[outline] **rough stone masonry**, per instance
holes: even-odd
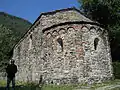
[[[68,8],[66,9],[58,10],[41,14],[31,27],[30,27],[28,31],[24,36],[18,43],[14,48],[13,57],[16,61],[16,63],[18,67],[18,71],[16,79],[22,81],[31,81],[38,82],[40,78],[41,74],[43,77],[43,81],[46,83],[62,84],[77,83],[85,83],[100,82],[111,79],[113,74],[112,73],[111,59],[110,46],[108,40],[108,32],[102,28],[101,28],[99,24],[93,21],[92,21],[81,14],[80,11],[74,8]]]

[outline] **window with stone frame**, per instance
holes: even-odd
[[[57,52],[62,52],[63,50],[63,42],[62,38],[58,38],[57,41]]]
[[[99,40],[100,39],[96,38],[94,40],[94,49],[97,50],[97,48]]]
[[[29,40],[29,51],[32,47],[32,35],[31,33]]]

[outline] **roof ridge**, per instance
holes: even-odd
[[[74,7],[70,7],[72,8],[66,8],[54,10],[49,12],[45,12],[41,13],[42,15],[53,14],[58,12],[65,11],[73,10],[77,11],[81,13],[81,11]]]

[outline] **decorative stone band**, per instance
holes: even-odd
[[[96,25],[101,27],[105,27],[104,26],[98,23],[92,22],[79,21],[70,21],[72,22],[67,22],[56,24],[42,30],[43,33],[48,30],[55,27],[64,25],[77,24],[87,24]]]

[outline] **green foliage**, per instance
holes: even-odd
[[[42,88],[42,90],[73,90],[74,87],[71,85],[44,85]]]
[[[6,81],[4,80],[0,80],[0,86],[5,87],[6,85]]]
[[[120,62],[113,62],[113,72],[115,79],[120,79]]]
[[[30,27],[31,23],[29,23],[29,22],[25,20],[11,15],[1,12],[0,13],[0,71],[3,71],[9,60],[12,55],[12,50],[14,46],[20,39],[25,33],[28,29]]]
[[[31,23],[26,20],[23,19],[15,16],[13,16],[3,12],[0,12],[0,24],[2,24],[6,27],[13,31],[15,34],[20,36],[22,34],[26,32],[26,28],[27,30],[31,25]]]
[[[77,0],[81,3],[81,7],[79,8],[83,9],[83,10],[85,14],[86,15],[90,18],[97,21],[102,24],[106,26],[108,25],[112,25],[117,23],[120,22],[119,19],[120,21],[120,13],[119,15],[120,9],[120,0]]]

